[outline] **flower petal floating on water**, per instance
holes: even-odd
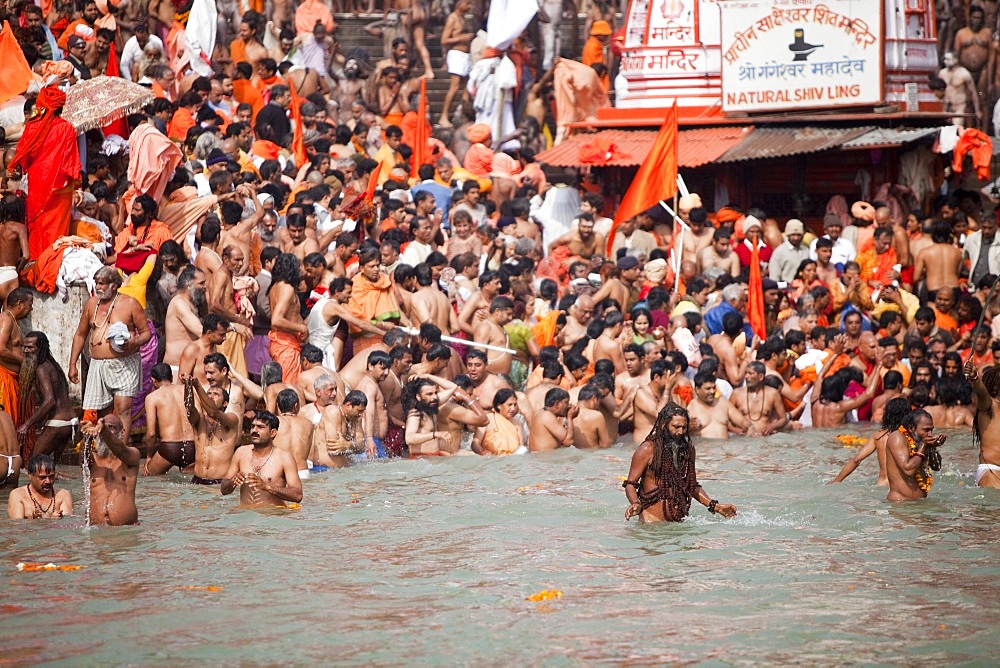
[[[180,586],[176,588],[179,590],[203,591],[216,592],[221,591],[225,588],[222,586]]]
[[[291,502],[284,506],[280,506],[278,507],[283,507],[291,509],[300,509],[302,504]]]
[[[525,600],[536,602],[552,600],[557,599],[562,597],[562,591],[555,589],[551,589],[549,590],[543,590],[534,594],[527,596]]]
[[[57,565],[53,563],[43,564],[27,562],[21,562],[17,564],[17,570],[23,572],[58,571],[77,571],[87,567],[84,565]]]
[[[841,434],[834,437],[845,445],[843,447],[852,448],[857,448],[866,443],[868,439],[854,434]]]

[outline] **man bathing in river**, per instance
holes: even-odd
[[[168,364],[162,363],[154,366],[151,371],[154,391],[147,395],[144,404],[147,420],[147,428],[145,440],[147,457],[143,470],[143,475],[164,475],[175,465],[182,471],[195,463],[195,436],[185,408],[185,386],[180,384],[174,384],[172,371]]]
[[[135,502],[135,494],[141,459],[139,449],[125,444],[126,432],[122,422],[116,414],[112,413],[95,422],[84,422],[81,426],[86,447],[88,439],[92,445],[84,449],[90,455],[90,503],[89,518],[92,525],[106,524],[111,526],[132,525],[138,523],[138,514]]]
[[[891,400],[886,404],[883,415],[881,430],[872,435],[858,453],[847,462],[832,482],[841,482],[853,472],[867,457],[876,451],[879,464],[878,486],[888,486],[888,480],[886,474],[886,443],[890,435],[898,431],[903,419],[911,410],[910,401],[904,397],[898,397]]]
[[[926,411],[918,409],[909,413],[903,418],[900,428],[888,436],[887,443],[886,470],[890,490],[887,498],[890,502],[925,498],[933,481],[928,469],[928,465],[936,470],[940,469],[940,457],[936,449],[945,442],[946,435],[931,436],[934,429],[933,419]]]
[[[644,522],[671,521],[678,522],[688,515],[691,500],[695,499],[710,511],[731,519],[737,512],[736,506],[721,504],[708,495],[697,481],[694,447],[691,442],[689,430],[689,418],[687,410],[671,402],[659,414],[652,430],[633,455],[628,477],[623,484],[630,505],[625,514],[626,520],[639,514]]]
[[[216,485],[221,483],[232,462],[233,456],[242,435],[241,424],[241,416],[228,411],[230,396],[227,391],[219,387],[210,387],[206,390],[193,378],[188,378],[185,383],[184,392],[184,403],[187,408],[186,421],[193,427],[195,444],[194,459],[194,474],[190,483],[201,485]]]
[[[286,501],[302,502],[302,488],[294,457],[289,452],[275,447],[273,442],[281,425],[276,415],[266,411],[257,411],[251,425],[250,432],[251,445],[239,447],[221,484],[221,493],[229,496],[239,485],[240,491],[240,502],[242,507],[262,507],[273,506],[284,507]]]
[[[983,369],[981,377],[971,355],[964,369],[966,379],[973,384],[977,411],[974,421],[974,441],[979,447],[979,463],[976,474],[976,485],[983,487],[1000,488],[1000,421],[996,420],[997,410],[1000,405],[1000,367],[994,366]]]
[[[73,506],[71,494],[67,489],[56,489],[54,485],[56,478],[56,465],[49,455],[35,455],[29,461],[27,467],[29,483],[11,491],[8,499],[7,510],[9,519],[37,519],[60,518],[73,513]]]

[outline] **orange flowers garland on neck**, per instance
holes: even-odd
[[[933,483],[933,478],[926,465],[925,459],[915,473],[915,478],[920,489],[927,493],[930,489]],[[915,441],[909,433],[904,427],[900,426],[898,430],[907,440],[909,447],[909,453],[912,458],[917,451],[917,446]]]

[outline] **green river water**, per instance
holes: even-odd
[[[738,505],[740,517],[727,522],[694,503],[691,517],[680,525],[627,523],[620,477],[626,475],[632,448],[591,451],[565,450],[547,455],[381,462],[316,475],[305,483],[305,499],[299,510],[250,511],[238,509],[238,494],[221,498],[217,489],[191,486],[178,474],[139,481],[139,527],[84,529],[80,470],[63,467],[78,517],[54,523],[3,522],[0,573],[4,646],[0,665],[194,664],[457,665],[872,664],[995,664],[999,655],[1000,565],[997,546],[1000,493],[972,486],[976,459],[969,434],[951,434],[929,500],[891,505],[876,485],[874,456],[842,485],[824,485],[853,452],[834,439],[836,433],[860,433],[856,429],[810,430],[763,439],[697,443],[700,480],[712,497]],[[19,561],[86,565],[77,572],[18,573]],[[562,598],[536,603],[525,598],[548,588],[561,590]]]

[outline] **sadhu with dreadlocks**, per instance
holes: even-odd
[[[41,331],[32,331],[25,335],[23,341],[24,360],[20,369],[20,385],[21,397],[33,397],[34,412],[18,427],[18,435],[22,439],[33,429],[38,429],[39,433],[30,454],[50,455],[57,462],[68,443],[75,443],[76,429],[79,422],[70,399],[68,382],[64,372],[52,355],[48,338]]]
[[[980,377],[972,355],[964,368],[965,376],[973,385],[976,398],[977,411],[974,420],[974,442],[979,448],[979,463],[976,474],[976,485],[983,487],[1000,488],[1000,422],[994,420],[1000,401],[1000,367],[994,366],[985,368]]]
[[[737,508],[730,504],[721,504],[710,497],[696,480],[695,449],[690,439],[688,410],[675,403],[669,403],[659,413],[652,430],[633,455],[628,478],[623,484],[630,505],[625,514],[627,520],[636,515],[646,522],[667,521],[679,522],[688,515],[692,498],[707,507],[709,511],[730,518],[736,516]]]

